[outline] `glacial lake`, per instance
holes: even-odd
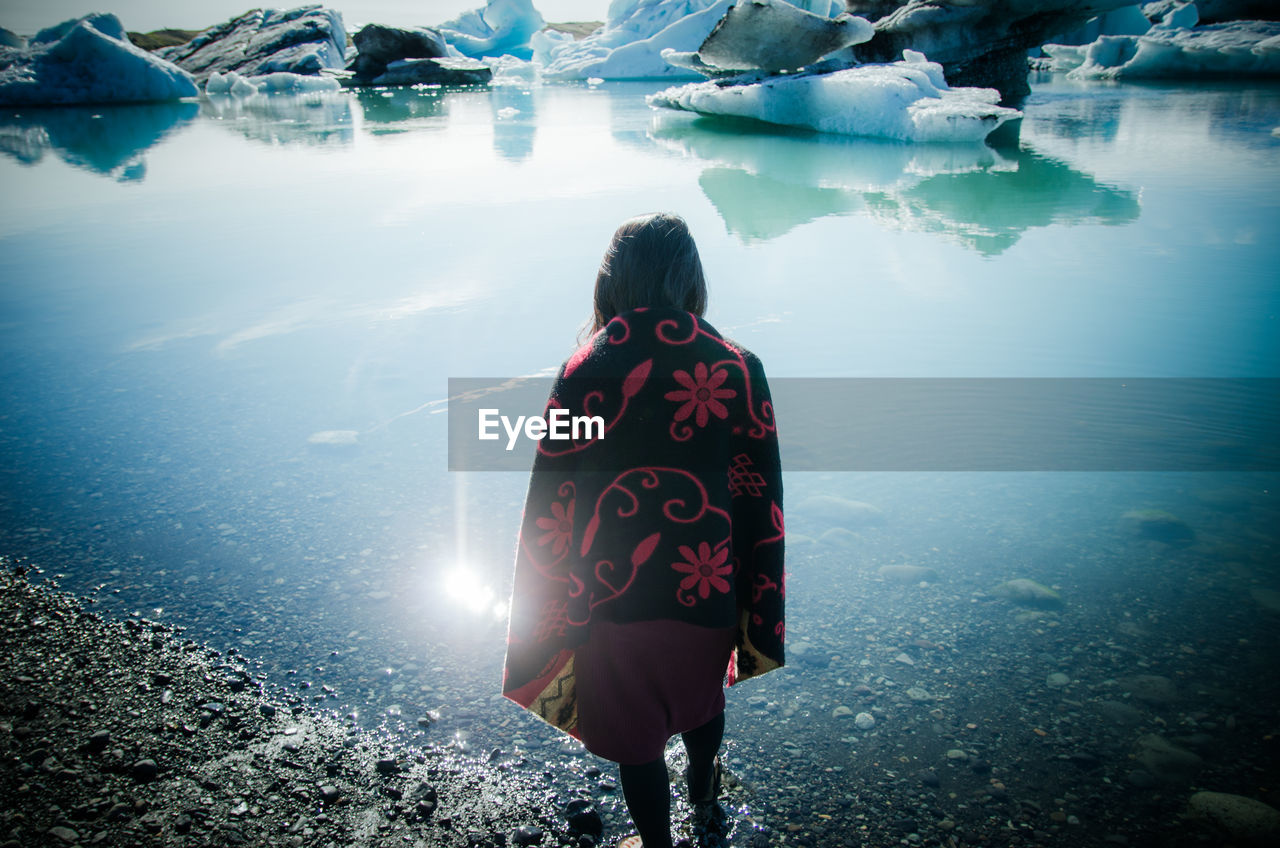
[[[446,470],[446,380],[554,374],[588,318],[596,265],[616,224],[642,211],[671,210],[686,216],[708,273],[711,324],[755,351],[776,378],[1280,378],[1280,87],[1270,84],[1110,86],[1037,76],[1017,140],[1002,146],[909,145],[817,135],[652,111],[643,100],[657,84],[553,85],[485,90],[399,90],[0,113],[0,555],[28,562],[107,613],[178,624],[185,636],[250,658],[267,683],[416,744],[444,746],[538,772],[552,760],[580,778],[593,761],[499,695],[505,610],[526,475]],[[1223,471],[797,472],[787,475],[789,666],[729,691],[728,762],[742,784],[728,805],[741,834],[758,825],[805,845],[865,827],[868,808],[891,805],[904,833],[1006,840],[1016,831],[1062,846],[1111,835],[1176,844],[1176,818],[1192,786],[1268,799],[1280,780],[1274,744],[1280,602],[1278,475],[1237,466]],[[1143,739],[1154,734],[1202,758],[1196,778],[1163,775]],[[1017,577],[1054,587],[1063,603],[1047,610],[1010,603],[995,587]],[[864,503],[857,524],[837,529],[803,504],[817,494]],[[590,793],[620,822],[621,797],[584,778],[564,789]],[[858,712],[874,717],[874,730],[854,729]],[[928,568],[903,582],[899,564]]]

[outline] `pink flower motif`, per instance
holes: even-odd
[[[727,593],[730,589],[730,585],[724,578],[732,573],[732,566],[726,562],[728,555],[728,546],[722,547],[714,556],[708,542],[699,542],[697,554],[688,546],[681,545],[678,549],[686,561],[672,563],[673,570],[689,575],[680,582],[680,589],[687,591],[697,586],[699,596],[704,599],[708,598],[712,587],[720,592]]]
[[[572,533],[574,510],[574,500],[567,501],[567,506],[555,501],[551,505],[552,517],[541,517],[536,520],[536,525],[540,528],[547,531],[538,540],[538,545],[545,545],[554,541],[553,550],[554,555],[559,556],[563,553],[570,543]]]
[[[668,400],[685,402],[675,413],[674,420],[678,422],[684,421],[696,412],[696,422],[698,427],[706,427],[711,414],[722,419],[728,418],[728,410],[720,400],[735,397],[735,390],[720,387],[728,377],[727,371],[719,369],[709,374],[705,363],[700,362],[696,365],[692,378],[686,371],[678,370],[672,375],[685,389],[668,392],[663,396]]]

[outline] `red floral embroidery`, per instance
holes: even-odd
[[[705,363],[699,362],[695,367],[693,377],[683,370],[676,370],[673,376],[685,389],[667,392],[664,396],[667,400],[684,402],[674,415],[675,422],[684,421],[696,412],[695,420],[699,427],[706,427],[712,413],[719,418],[724,419],[728,418],[728,410],[721,400],[735,397],[737,391],[720,387],[728,377],[728,372],[721,368],[709,373]]]
[[[554,541],[553,550],[554,555],[559,556],[565,551],[570,542],[572,533],[574,509],[574,500],[568,500],[567,506],[557,502],[552,502],[551,507],[552,516],[536,518],[537,527],[547,531],[538,540],[538,545],[544,545]]]
[[[677,562],[672,564],[673,570],[690,575],[680,582],[680,590],[691,590],[696,584],[700,598],[708,599],[711,587],[722,593],[727,593],[731,587],[724,578],[732,572],[732,566],[726,562],[728,555],[728,546],[723,547],[713,555],[709,543],[699,542],[697,554],[688,546],[681,545],[678,549],[687,562]]]

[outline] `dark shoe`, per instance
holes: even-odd
[[[689,779],[690,769],[686,769],[686,783],[688,790],[688,795],[690,803],[695,805],[710,804],[715,802],[719,796],[722,782],[721,763],[720,759],[717,755],[713,762],[710,787],[706,792],[700,795],[695,793]]]

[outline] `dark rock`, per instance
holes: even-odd
[[[591,801],[584,799],[576,799],[568,802],[564,807],[563,814],[572,832],[587,834],[598,837],[603,833],[603,821],[599,812]]]
[[[918,778],[922,785],[933,788],[940,786],[940,779],[937,773],[931,769],[922,769],[918,774]]]
[[[511,839],[514,844],[518,846],[526,846],[539,844],[543,841],[544,833],[542,829],[536,826],[528,825],[523,825],[515,829],[512,834]]]
[[[379,758],[375,764],[375,768],[378,773],[384,775],[391,775],[400,772],[400,767],[396,759],[392,758]]]
[[[337,786],[325,784],[319,787],[320,798],[323,803],[330,804],[335,803],[339,798],[341,793]]]
[[[382,70],[392,61],[409,58],[435,58],[447,56],[447,47],[443,38],[436,31],[419,27],[399,28],[369,23],[353,36],[353,41],[358,51],[357,59],[362,61],[369,67],[379,66]],[[361,73],[354,65],[348,67]]]
[[[464,58],[433,58],[429,59],[405,59],[389,63],[384,72],[370,82],[375,85],[465,85],[486,84],[492,79],[492,71],[488,66],[477,60]]]
[[[158,774],[158,767],[155,761],[151,759],[141,759],[134,763],[132,770],[132,777],[139,782],[149,782],[155,779]]]
[[[74,830],[68,827],[62,826],[54,826],[48,831],[49,835],[53,837],[61,842],[69,844],[78,842],[81,836]]]

